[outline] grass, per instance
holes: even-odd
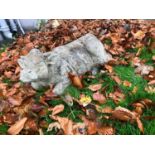
[[[2,135],[7,133],[8,128],[9,128],[7,124],[4,124],[0,125],[0,134]]]
[[[141,59],[146,61],[146,64],[150,65],[148,64],[153,65],[152,55],[153,57],[155,54],[155,49],[153,50],[149,50],[148,48],[144,47],[141,51],[140,57]]]

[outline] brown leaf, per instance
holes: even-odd
[[[105,65],[105,67],[109,72],[110,73],[114,72],[113,71],[113,67],[109,65]]]
[[[26,117],[22,118],[22,119],[18,121],[8,129],[8,133],[12,135],[16,135],[20,133],[20,132],[23,128],[27,120],[27,117]]]
[[[73,135],[73,122],[67,118],[63,117],[61,117],[57,116],[53,118],[56,118],[54,119],[58,121],[60,125],[63,130],[65,135]]]
[[[24,129],[34,131],[38,131],[38,129],[36,121],[33,119],[28,119],[25,124]]]
[[[112,76],[112,78],[117,84],[121,84],[122,83],[119,77],[117,76]]]
[[[52,114],[53,116],[58,114],[62,112],[64,109],[64,105],[62,104],[58,105],[56,105],[52,110]]]
[[[122,121],[126,121],[135,120],[136,119],[136,115],[134,113],[127,109],[119,106],[120,107],[115,108],[115,109],[112,113],[112,117]]]
[[[86,125],[83,123],[78,123],[73,126],[73,131],[74,135],[86,135],[87,134]]]
[[[155,85],[155,80],[151,80],[148,84],[149,85]]]
[[[103,84],[92,84],[94,85],[90,85],[88,88],[93,91],[97,91],[97,90],[101,89],[102,85]]]
[[[106,106],[103,108],[97,105],[96,106],[96,110],[101,113],[112,113],[113,109],[109,106]]]
[[[114,128],[109,126],[104,126],[106,127],[98,128],[97,131],[100,135],[114,135],[115,133],[115,132]]]
[[[85,116],[81,116],[81,118],[84,122],[87,128],[87,133],[90,135],[96,134],[97,130],[97,127],[95,122],[88,120]]]
[[[13,74],[11,71],[5,71],[4,74],[7,78],[11,78]]]
[[[53,130],[53,128],[56,130],[61,128],[60,124],[57,122],[53,122],[55,123],[50,123],[47,130],[48,132]]]
[[[83,88],[83,83],[82,85],[81,78],[78,76],[69,74],[69,77],[72,82],[72,83],[75,87],[82,88]]]
[[[21,105],[21,104],[23,100],[23,98],[19,96],[14,96],[16,97],[9,97],[8,100],[12,105],[17,106]]]
[[[93,94],[93,98],[96,102],[97,101],[102,104],[105,103],[106,99],[103,94],[102,94],[98,92],[97,92]]]
[[[142,31],[140,30],[135,33],[133,33],[134,38],[137,39],[141,40],[145,37],[145,33]]]
[[[123,83],[124,86],[129,87],[132,85],[130,82],[125,80]]]
[[[140,119],[138,117],[136,120],[139,130],[143,133],[144,133],[144,128],[142,123]]]

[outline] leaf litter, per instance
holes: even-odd
[[[154,110],[155,96],[155,84],[154,80],[155,76],[155,58],[155,24],[154,20],[67,20],[49,20],[48,23],[37,32],[29,32],[23,36],[18,36],[14,42],[1,52],[0,57],[0,126],[3,130],[3,134],[55,134],[78,135],[82,135],[101,134],[105,135],[120,134],[155,134],[154,130],[155,126],[155,114]],[[32,48],[38,48],[43,52],[49,51],[56,47],[70,42],[89,32],[92,33],[101,41],[108,52],[112,54],[113,60],[104,65],[98,67],[82,76],[68,75],[72,83],[66,90],[64,95],[60,96],[55,96],[52,91],[53,87],[52,85],[48,88],[44,88],[36,91],[28,84],[23,83],[19,80],[20,68],[17,61],[20,56],[28,54]]]

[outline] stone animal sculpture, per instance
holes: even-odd
[[[40,50],[36,49],[32,49],[29,53],[29,54],[25,56],[21,56],[21,57],[18,61],[19,64],[21,68],[20,77],[20,81],[31,83],[31,84],[34,89],[38,89],[41,87],[45,86],[49,86],[50,84],[54,84],[54,87],[53,92],[57,95],[61,95],[64,91],[64,90],[70,83],[70,79],[68,78],[68,74],[70,73],[76,75],[80,75],[86,72],[91,70],[91,68],[97,65],[105,63],[112,59],[111,55],[106,52],[104,48],[102,43],[93,35],[89,33],[72,42],[65,45],[54,48],[52,51],[46,53],[42,53]]]

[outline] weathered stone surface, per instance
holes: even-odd
[[[25,56],[21,56],[21,57],[18,61],[19,64],[22,69],[20,75],[20,80],[24,82],[28,82],[31,83],[32,87],[36,89],[38,89],[43,86],[47,86],[51,84],[51,83],[55,85],[54,90],[53,90],[55,94],[59,95],[63,93],[64,89],[70,84],[70,81],[68,77],[68,73],[71,73],[76,75],[80,75],[86,72],[87,71],[91,70],[92,67],[96,65],[101,64],[108,62],[112,58],[110,54],[106,53],[106,52],[101,42],[93,35],[88,33],[84,36],[68,44],[53,49],[52,51],[45,53],[40,52],[38,49],[32,49],[29,54]]]

